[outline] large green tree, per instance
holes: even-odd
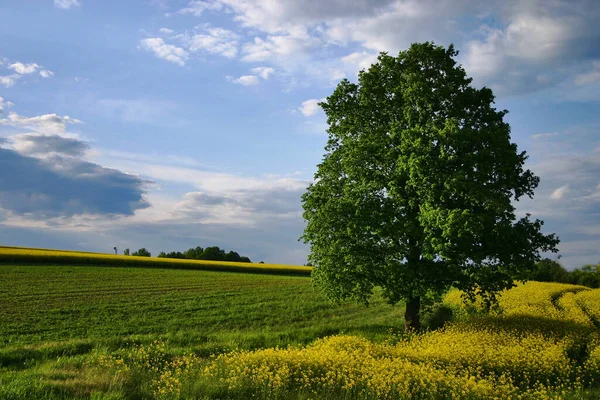
[[[457,51],[428,43],[413,45],[395,57],[382,53],[375,64],[359,74],[358,84],[343,80],[326,100],[320,103],[327,117],[329,138],[313,183],[302,197],[306,227],[301,239],[310,244],[309,262],[317,267],[313,272],[314,281],[334,300],[353,298],[367,303],[375,287],[381,287],[386,298],[392,303],[406,302],[405,325],[406,329],[420,329],[419,314],[423,297],[442,293],[452,285],[470,293],[481,292],[493,301],[495,292],[511,286],[515,277],[532,268],[542,252],[555,250],[558,240],[553,234],[541,234],[542,221],[516,217],[513,202],[524,196],[532,197],[540,179],[524,167],[526,154],[510,141],[510,126],[503,120],[506,112],[493,108],[494,96],[489,88],[475,89],[462,67],[456,64]]]

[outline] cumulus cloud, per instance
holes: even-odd
[[[229,76],[226,77],[228,80],[234,83],[240,84],[244,86],[251,86],[256,85],[259,83],[259,79],[257,76],[253,75],[246,75],[242,76],[238,77],[240,78],[236,78]]]
[[[19,134],[11,137],[12,144],[12,148],[21,154],[29,156],[53,156],[57,155],[75,157],[83,157],[86,152],[90,148],[89,144],[78,139],[46,134]]]
[[[19,115],[14,112],[10,112],[6,118],[0,119],[0,125],[5,125],[15,127],[23,127],[37,132],[46,133],[65,133],[67,124],[79,124],[83,121],[66,116],[60,116],[56,114],[48,114],[32,117],[27,117]]]
[[[0,169],[12,172],[0,175],[0,208],[12,214],[36,218],[69,217],[86,214],[115,215],[132,215],[136,210],[146,208],[149,204],[144,197],[146,183],[140,177],[85,161],[80,158],[90,145],[84,142],[55,135],[28,134],[12,137],[13,148],[0,148]]]
[[[276,35],[269,35],[264,38],[256,37],[250,42],[246,43],[243,47],[243,54],[242,61],[249,62],[263,62],[267,61],[276,62],[282,64],[308,54],[309,50],[317,45],[318,41],[312,37],[306,36]]]
[[[79,7],[81,4],[79,0],[54,0],[54,6],[57,8],[65,9],[69,9],[72,7]]]
[[[54,74],[53,72],[48,70],[43,69],[39,71],[39,74],[44,78],[48,78],[53,76]]]
[[[5,108],[13,107],[14,103],[7,101],[2,97],[0,95],[0,114],[2,114],[3,113]]]
[[[285,219],[298,219],[301,215],[301,196],[309,183],[305,181],[286,179],[279,179],[270,181],[266,180],[259,183],[257,187],[242,188],[230,190],[209,192],[205,191],[188,192],[175,207],[175,212],[193,218],[206,223],[223,224],[260,225],[270,220]]]
[[[34,63],[29,64],[25,64],[18,62],[8,66],[8,69],[12,69],[13,70],[17,73],[22,75],[34,73],[40,66],[38,64]]]
[[[8,88],[14,85],[17,81],[17,80],[21,78],[21,75],[17,74],[10,74],[12,75],[0,76],[0,84],[2,84],[6,87]]]
[[[181,9],[176,13],[181,14],[190,14],[196,16],[200,16],[207,10],[220,10],[222,7],[222,3],[215,1],[190,1],[187,7]]]
[[[183,34],[179,36],[182,41],[191,52],[202,52],[212,54],[217,54],[227,58],[235,58],[238,52],[238,45],[239,35],[232,31],[226,29],[207,26],[196,27],[197,32]]]
[[[164,42],[163,38],[148,38],[140,40],[139,48],[152,52],[158,57],[174,63],[183,66],[189,57],[189,53],[184,49]]]
[[[175,33],[175,31],[171,29],[167,28],[161,28],[160,27],[159,32],[167,35],[171,35],[171,34]]]
[[[597,43],[600,39],[600,11],[591,0],[558,0],[550,2],[538,0],[512,0],[494,3],[471,0],[385,0],[344,2],[340,0],[323,1],[313,0],[304,1],[268,2],[256,0],[209,0],[194,2],[180,12],[200,14],[209,8],[231,16],[234,22],[253,37],[241,45],[241,61],[256,63],[269,62],[288,75],[302,73],[320,79],[338,80],[355,74],[375,61],[378,52],[385,51],[392,54],[407,47],[414,42],[433,41],[446,46],[453,42],[461,52],[459,59],[478,85],[488,85],[501,94],[520,94],[558,85],[574,75],[583,61],[600,59]],[[598,75],[596,69],[580,74],[575,81],[580,85],[597,81]],[[340,58],[332,48],[348,49],[351,53]]]
[[[600,161],[595,152],[591,151],[581,151],[576,154],[554,154],[528,166],[535,173],[540,177],[540,184],[537,189],[533,200],[523,199],[515,205],[521,213],[530,212],[534,218],[542,218],[545,222],[544,231],[557,233],[561,240],[559,248],[562,257],[561,262],[570,267],[574,267],[600,259],[600,248],[596,245],[600,240],[600,212],[600,180]],[[596,242],[595,247],[589,244]]]
[[[325,101],[325,99],[310,99],[305,101],[304,101],[299,109],[302,114],[307,117],[313,116],[317,114],[321,109],[319,105],[317,104],[320,102]]]
[[[7,88],[12,86],[20,79],[24,76],[32,74],[37,72],[44,78],[48,78],[54,75],[54,73],[44,68],[36,63],[25,63],[17,62],[10,64],[8,62],[0,63],[0,66],[4,64],[9,64],[6,68],[13,72],[8,75],[0,76],[0,84],[3,84]]]
[[[266,67],[257,67],[250,69],[252,70],[250,71],[259,76],[263,79],[268,79],[270,75],[274,73],[274,68]]]
[[[485,38],[468,41],[466,46],[465,67],[475,78],[477,83],[491,85],[503,93],[517,93],[528,92],[556,85],[565,80],[572,71],[572,67],[590,58],[600,56],[596,43],[600,40],[600,28],[598,24],[600,13],[585,0],[570,2],[563,1],[549,2],[517,2],[498,11],[504,23],[499,27],[490,27],[484,24],[481,28]],[[581,76],[580,83],[594,76]]]
[[[354,52],[345,56],[341,58],[342,63],[353,66],[356,71],[364,69],[368,69],[371,65],[377,61],[378,53],[361,51],[363,52]]]

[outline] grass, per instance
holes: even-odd
[[[368,308],[352,304],[334,305],[313,289],[308,277],[162,268],[73,266],[65,265],[6,265],[0,265],[0,387],[0,398],[88,398],[98,387],[93,377],[82,378],[84,361],[94,349],[113,351],[159,340],[166,343],[173,354],[191,352],[202,358],[235,349],[253,349],[294,344],[308,344],[320,337],[341,333],[362,335],[377,340],[387,336],[389,327],[400,325],[403,308],[386,304],[379,298]]]

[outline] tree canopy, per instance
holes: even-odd
[[[145,248],[140,248],[140,249],[136,251],[131,254],[132,256],[151,257],[151,253]]]
[[[240,256],[240,254],[234,251],[230,251],[226,253],[226,251],[217,246],[212,246],[204,248],[197,246],[197,247],[188,249],[184,252],[174,251],[168,253],[161,251],[157,257],[164,258],[174,258],[187,259],[206,260],[219,261],[242,262],[246,262],[250,263],[251,261],[247,256]]]
[[[507,111],[493,108],[494,96],[489,88],[476,89],[470,85],[472,81],[454,59],[458,53],[452,45],[446,48],[428,42],[414,45],[394,57],[382,52],[376,63],[359,74],[358,84],[344,79],[326,100],[320,103],[327,117],[328,140],[322,162],[318,165],[314,183],[309,186],[302,199],[307,226],[301,239],[310,244],[309,262],[317,267],[313,273],[314,280],[334,301],[350,298],[367,303],[375,287],[380,286],[389,303],[406,302],[405,327],[418,330],[421,299],[432,294],[441,294],[452,285],[470,294],[480,292],[492,299],[495,292],[511,286],[516,275],[533,267],[541,252],[554,251],[559,239],[553,234],[545,235],[540,231],[544,222],[525,216],[517,219],[513,202],[524,196],[532,197],[540,179],[524,167],[526,152],[520,152],[510,138],[510,127],[504,120]]]

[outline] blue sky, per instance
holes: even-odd
[[[297,241],[303,229],[300,198],[324,152],[326,122],[316,103],[330,94],[342,77],[356,81],[357,71],[370,65],[381,50],[393,54],[418,41],[433,41],[446,46],[453,43],[460,52],[458,59],[478,87],[489,85],[497,96],[497,108],[508,108],[513,140],[530,155],[527,166],[542,178],[534,200],[518,202],[517,210],[545,220],[545,231],[559,234],[561,262],[570,268],[600,261],[600,5],[594,0],[510,0],[505,2],[465,0],[418,1],[392,0],[286,0],[126,1],[69,0],[3,1],[0,9],[0,244],[67,248],[109,252],[113,248],[148,248],[152,253],[212,245],[233,249],[257,261],[303,264],[309,249]]]

